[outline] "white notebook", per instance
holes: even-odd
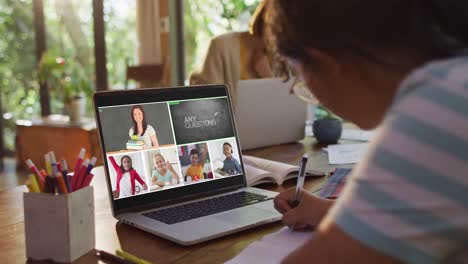
[[[265,264],[280,263],[283,258],[303,244],[313,236],[313,232],[291,231],[289,228],[285,227],[277,232],[263,237],[260,241],[254,242],[251,244],[238,255],[225,263],[230,264],[239,264],[248,263]]]

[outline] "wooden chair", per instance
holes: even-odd
[[[168,63],[163,63],[161,64],[148,64],[131,66],[127,65],[126,74],[125,89],[128,89],[128,80],[135,80],[138,84],[138,88],[145,88],[156,87],[169,86],[169,81],[168,75],[169,71],[169,67]]]

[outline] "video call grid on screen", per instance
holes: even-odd
[[[233,124],[229,110],[228,100],[227,96],[139,104],[99,107],[100,117],[111,185],[114,192],[117,190],[116,183],[120,171],[124,168],[122,162],[131,160],[132,168],[126,178],[120,175],[119,194],[114,194],[114,199],[118,199],[205,182],[242,174],[238,145],[234,136]],[[155,132],[159,146],[144,146],[140,149],[128,150],[127,145],[134,147],[140,143],[140,138],[131,138],[132,118],[135,106],[141,111],[147,124],[147,132],[150,125]],[[157,164],[165,163],[166,173],[162,176]],[[207,148],[205,162],[201,161],[205,144]],[[198,157],[198,162],[192,160],[191,156]],[[117,124],[124,129],[119,130],[115,128]],[[111,157],[115,160],[114,167]]]

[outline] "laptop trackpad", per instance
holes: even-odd
[[[276,215],[269,211],[263,210],[258,208],[249,207],[245,208],[240,209],[242,210],[237,210],[225,213],[220,215],[214,216],[214,218],[238,225],[239,224],[244,224],[253,223],[271,218],[272,218]]]

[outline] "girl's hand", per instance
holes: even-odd
[[[311,194],[303,189],[301,202],[297,206],[293,208],[290,203],[294,199],[295,193],[295,188],[291,188],[276,196],[274,200],[274,206],[279,212],[283,214],[282,222],[286,225],[295,225],[299,229],[317,225],[325,215],[333,204],[333,200],[324,199]]]
[[[166,165],[165,163],[167,169],[171,171],[173,170],[173,168],[172,164],[168,161],[166,161]]]

